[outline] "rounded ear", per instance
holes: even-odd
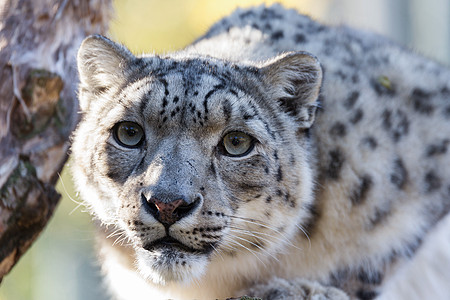
[[[305,52],[289,52],[278,56],[267,62],[262,66],[261,71],[263,75],[263,80],[268,88],[270,98],[278,101],[283,110],[297,119],[301,128],[309,128],[313,123],[315,114],[315,110],[318,105],[318,98],[322,81],[322,69],[318,60],[315,56]]]
[[[127,48],[108,39],[100,35],[93,35],[86,38],[82,43],[78,51],[77,60],[77,64],[80,81],[80,90],[86,90],[94,94],[107,90],[114,86],[118,86],[126,80],[126,72],[130,63],[135,57]],[[80,99],[80,106],[83,109],[88,107],[87,103],[83,103],[83,99]]]

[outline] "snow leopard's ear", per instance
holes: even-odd
[[[80,91],[85,90],[96,95],[115,86],[118,86],[125,82],[127,73],[131,62],[137,58],[125,47],[110,40],[100,35],[93,35],[86,38],[82,43],[78,51],[77,59],[77,63],[80,81]],[[80,104],[82,111],[88,107],[88,103],[83,103],[85,97],[80,97]]]
[[[318,98],[322,81],[322,70],[319,62],[315,56],[305,52],[290,52],[278,56],[267,62],[263,65],[261,69],[263,76],[263,80],[266,85],[270,98],[278,101],[282,109],[297,120],[300,128],[309,128],[312,124],[314,120],[316,107],[318,106]]]

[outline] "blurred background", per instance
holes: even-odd
[[[116,16],[110,27],[110,37],[125,44],[136,54],[147,52],[163,53],[180,49],[194,40],[202,34],[216,21],[232,12],[237,6],[241,7],[278,2],[297,10],[327,24],[346,24],[385,35],[401,44],[449,66],[450,62],[450,0],[286,0],[282,1],[232,0],[114,0]],[[55,214],[44,232],[0,285],[0,300],[92,300],[106,300],[104,286],[102,285],[94,249],[94,240],[90,217],[79,204],[80,200],[74,192],[69,172],[70,159],[63,172],[57,187],[63,197]]]

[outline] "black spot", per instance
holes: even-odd
[[[360,178],[360,182],[359,182],[357,187],[354,189],[350,196],[350,199],[353,205],[358,205],[364,202],[367,196],[367,194],[371,187],[373,183],[371,178],[370,176],[366,174]]]
[[[279,166],[276,177],[276,179],[279,183],[283,178],[283,175],[281,166]]]
[[[433,171],[430,171],[426,173],[424,178],[425,184],[425,190],[428,192],[432,192],[437,190],[440,189],[441,185],[442,185],[441,180]]]
[[[426,156],[429,157],[437,155],[445,154],[447,151],[448,144],[450,143],[450,140],[446,139],[436,144],[432,144],[428,146],[426,152]]]
[[[179,101],[179,97],[177,96],[175,96],[173,100],[173,101],[175,104]]]
[[[276,31],[272,33],[271,38],[271,39],[276,41],[284,37],[284,35],[283,31],[279,30],[280,31]]]
[[[305,43],[306,42],[306,38],[305,35],[300,33],[301,34],[296,34],[294,37],[294,39],[297,44],[301,43]]]
[[[145,96],[141,99],[140,106],[139,104],[140,109],[139,111],[143,112],[146,110],[147,106],[148,102],[149,104],[149,95],[147,94],[148,95],[143,95]]]
[[[166,115],[162,120],[163,124],[164,123],[168,120],[168,118]]]
[[[270,196],[269,195],[266,199],[266,203],[270,203],[272,201],[272,197]]]
[[[345,136],[347,132],[346,130],[346,126],[341,122],[337,122],[331,127],[330,131],[329,131],[331,136],[334,136],[341,137]]]
[[[391,253],[391,260],[395,260],[398,256],[403,257],[409,258],[413,257],[417,250],[420,246],[422,243],[422,238],[418,237],[413,237],[412,240],[405,242],[407,243],[402,243],[402,244],[399,249],[394,249]]]
[[[247,182],[240,181],[235,184],[239,189],[244,190],[255,192],[258,192],[262,190],[265,186],[262,184]]]
[[[378,144],[374,137],[370,136],[369,136],[362,139],[362,144],[367,146],[369,149],[373,150],[377,148]]]
[[[348,269],[339,269],[337,270],[332,272],[329,276],[329,284],[336,287],[341,287],[343,284],[344,283],[349,280],[350,273]]]
[[[322,32],[322,31],[326,30],[326,27],[324,25],[318,24],[314,24],[314,26],[309,25],[310,32],[312,31],[318,33]]]
[[[378,285],[379,285],[382,283],[383,279],[383,274],[382,274],[379,272],[375,271],[371,271],[369,272],[361,268],[359,271],[357,276],[358,276],[359,281],[365,284]]]
[[[375,291],[371,290],[359,289],[356,293],[356,297],[361,300],[370,300],[375,299],[378,295],[379,294]]]
[[[394,142],[398,142],[401,138],[409,133],[409,121],[406,114],[400,110],[396,110],[394,113],[386,109],[385,109],[382,114],[383,126],[386,131],[390,134]]]
[[[291,160],[289,160],[292,165],[293,165],[297,162],[296,161],[294,154],[291,154],[290,159]]]
[[[196,90],[193,95],[196,96],[199,94],[198,90],[197,92]]]
[[[400,158],[398,158],[394,161],[393,170],[393,171],[390,176],[390,181],[399,189],[403,189],[405,185],[407,180],[408,174],[403,162]]]
[[[262,297],[262,299],[269,300],[283,299],[287,299],[290,298],[291,295],[290,295],[289,291],[273,288],[266,292]]]
[[[175,110],[171,112],[171,117],[174,117],[176,115],[176,111]]]
[[[359,93],[358,91],[353,91],[349,96],[344,102],[344,107],[348,109],[351,109],[354,105],[358,99],[360,94]]]
[[[266,8],[268,7],[264,8],[260,16],[261,19],[267,19],[271,20],[278,19],[283,19],[283,15],[277,13],[271,8]]]
[[[344,81],[347,79],[347,76],[343,71],[339,70],[336,72],[335,71],[335,75],[340,78]]]
[[[166,97],[163,98],[162,106],[163,108],[167,106],[168,102]]]
[[[286,98],[280,98],[279,101],[281,108],[284,112],[291,116],[295,116],[294,117],[299,115],[299,111],[295,101],[292,101],[292,98],[288,97]]]
[[[236,97],[238,97],[238,92],[232,89],[230,89],[230,93],[234,95]]]
[[[291,208],[295,208],[296,206],[296,201],[291,199],[290,195],[288,192],[284,195],[284,199],[287,204],[288,202]]]
[[[431,114],[434,110],[434,106],[429,103],[431,95],[433,95],[429,92],[427,92],[419,88],[415,88],[412,92],[411,96],[410,97],[412,101],[414,109],[418,112],[422,114]]]
[[[390,202],[387,203],[377,208],[376,207],[372,216],[369,217],[369,220],[368,229],[371,230],[377,226],[377,225],[382,223],[390,215],[392,211]]]
[[[355,124],[362,120],[364,114],[362,110],[363,109],[357,109],[354,113],[350,118],[350,122],[353,124]]]
[[[243,115],[243,119],[246,120],[253,119],[254,117],[255,116],[246,113]]]
[[[409,241],[405,247],[404,245],[404,249],[403,252],[407,257],[411,258],[417,251],[421,245],[422,243],[422,237],[416,237],[412,239],[414,240]]]
[[[305,238],[309,237],[313,234],[315,225],[316,225],[320,217],[319,207],[317,203],[313,203],[305,205],[305,210],[309,211],[309,215],[302,226],[302,227],[305,232],[305,233],[301,232],[299,233],[305,235]]]
[[[168,84],[166,80],[164,79],[160,79],[160,82],[165,86],[163,87],[167,88]]]
[[[272,27],[270,23],[266,23],[264,26],[264,28],[267,32],[268,31],[272,30]]]
[[[342,153],[339,149],[334,149],[336,150],[331,150],[329,153],[329,163],[327,171],[327,175],[332,179],[338,179],[340,174],[341,169],[345,160],[345,159]]]
[[[204,101],[208,100],[213,93],[217,91],[215,90],[210,90],[205,96],[204,100],[206,100]]]
[[[392,122],[391,120],[392,116],[392,112],[386,109],[385,109],[382,114],[383,123],[383,127],[387,130],[390,130],[392,127]]]
[[[247,11],[242,13],[241,12],[240,17],[241,19],[251,16],[253,16],[255,14],[254,11],[250,10]]]
[[[275,150],[273,155],[276,161],[277,160],[279,159],[277,150]]]

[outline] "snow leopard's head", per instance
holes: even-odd
[[[208,266],[218,260],[229,260],[231,264],[262,263],[287,244],[307,221],[311,213],[312,193],[312,172],[309,165],[308,148],[308,129],[313,123],[322,74],[320,66],[315,58],[305,53],[286,53],[265,62],[250,64],[236,64],[209,57],[183,55],[135,57],[124,47],[100,36],[91,36],[84,41],[78,53],[78,66],[80,77],[79,95],[82,119],[74,135],[73,152],[73,172],[79,192],[94,216],[103,223],[118,228],[129,241],[141,273],[155,282],[163,284],[172,281],[189,281],[207,272]]]

